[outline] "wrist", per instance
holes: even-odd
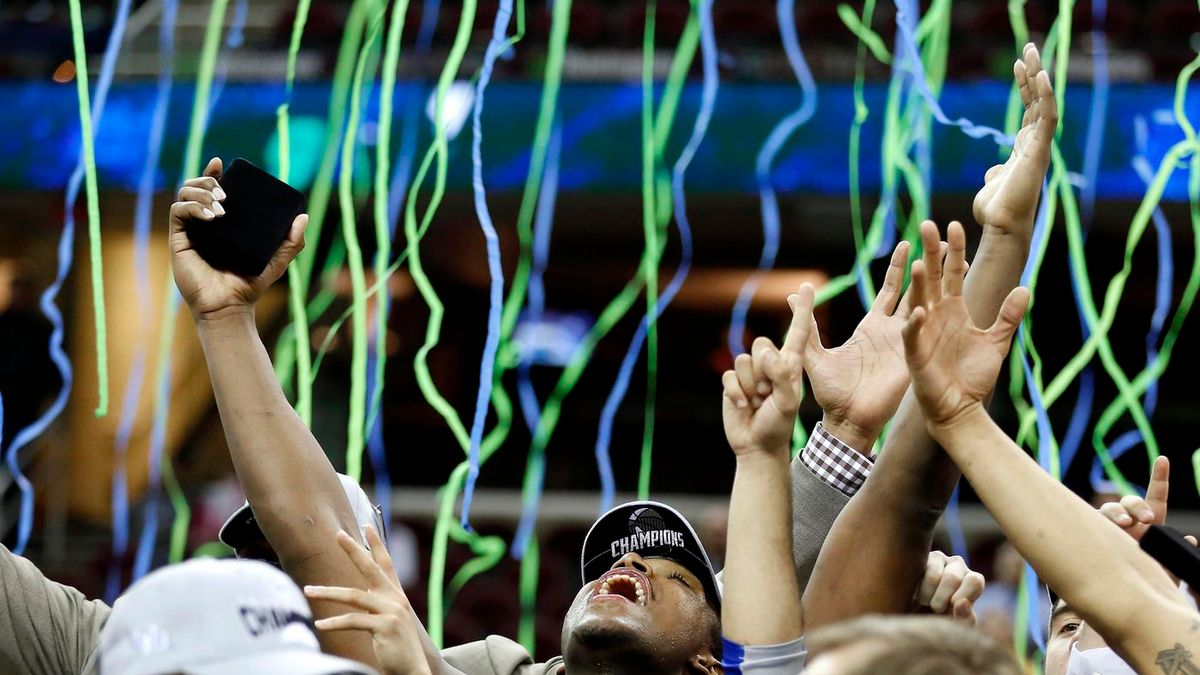
[[[1033,223],[1029,223],[1029,227],[1002,227],[984,223],[982,227],[982,239],[998,243],[1020,246],[1026,251],[1031,247]]]
[[[231,305],[220,309],[204,312],[192,312],[197,331],[202,336],[207,333],[218,333],[227,331],[231,329],[242,329],[248,326],[256,328],[255,319],[255,309],[253,305]]]
[[[777,464],[781,462],[786,465],[790,459],[790,452],[787,445],[782,445],[776,448],[770,449],[763,447],[758,447],[741,451],[735,454],[736,463],[739,468],[745,468]]]
[[[879,435],[879,430],[865,427],[838,416],[824,413],[821,423],[823,428],[828,433],[863,456],[871,456],[874,444]]]
[[[927,420],[927,427],[931,437],[948,452],[959,446],[961,440],[967,437],[978,437],[980,429],[994,424],[981,402],[975,402],[944,420],[934,421]]]

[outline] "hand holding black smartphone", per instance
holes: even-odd
[[[222,203],[225,214],[210,221],[191,221],[185,230],[198,254],[214,268],[249,277],[260,275],[273,255],[286,238],[293,220],[305,210],[306,202],[303,194],[245,159],[237,158],[217,180],[227,197]]]

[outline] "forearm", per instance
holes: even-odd
[[[197,330],[206,357],[215,396],[235,470],[261,530],[276,553],[284,570],[301,586],[308,584],[364,588],[364,580],[335,542],[339,528],[358,538],[359,530],[341,484],[322,449],[284,397],[254,322],[252,307],[197,321]],[[320,635],[323,648],[330,653],[375,664],[370,635],[358,630]],[[325,618],[345,613],[350,607],[316,600],[311,603],[315,618]]]
[[[1183,604],[1182,598],[1164,571],[1137,547],[1137,543],[1071,491],[1044,471],[997,427],[981,407],[951,427],[939,430],[937,436],[1010,541],[1037,571],[1040,577],[1109,640],[1120,640],[1133,625],[1129,618],[1149,603]]]
[[[739,457],[730,503],[728,535],[722,611],[722,630],[727,637],[743,645],[777,644],[797,639],[802,633],[799,587],[794,574],[783,572],[792,568],[791,497],[787,451],[755,453]]]
[[[197,321],[197,331],[204,350],[220,415],[238,478],[260,526],[282,562],[307,558],[321,551],[339,551],[333,539],[340,528],[358,538],[358,527],[339,481],[323,450],[283,395],[256,326],[251,308]]]

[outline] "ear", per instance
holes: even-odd
[[[689,659],[687,666],[687,673],[697,675],[723,675],[720,659],[715,658],[706,648],[705,651],[695,655]]]

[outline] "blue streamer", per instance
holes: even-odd
[[[557,118],[552,129],[533,228],[532,262],[527,293],[528,303],[526,319],[532,326],[541,323],[545,305],[544,273],[548,263],[555,208],[558,194],[562,136],[561,118]],[[534,432],[540,421],[541,411],[537,394],[531,379],[532,359],[523,354],[518,362],[517,377],[518,397],[524,420],[530,432]]]
[[[1043,621],[1042,605],[1041,601],[1044,596],[1041,590],[1041,585],[1036,572],[1030,564],[1025,563],[1024,568],[1025,585],[1026,591],[1025,596],[1028,620],[1028,632],[1034,643],[1040,651],[1045,652],[1045,633],[1046,627]]]
[[[160,160],[167,115],[173,84],[174,52],[174,37],[178,0],[165,0],[159,28],[159,74],[145,162],[139,182],[133,230],[134,240],[134,264],[136,287],[144,334],[148,331],[151,305],[150,297],[149,260],[151,213],[158,165]],[[143,384],[146,354],[145,345],[138,344],[127,380],[120,419],[114,440],[113,487],[111,499],[113,540],[111,546],[111,560],[107,574],[105,599],[111,604],[121,592],[123,563],[128,552],[129,536],[129,508],[127,484],[127,452]]]
[[[692,234],[686,206],[685,177],[688,169],[707,133],[715,105],[719,85],[718,56],[712,18],[712,0],[701,0],[698,15],[699,22],[703,76],[701,103],[689,140],[675,164],[672,175],[673,207],[681,244],[681,258],[675,274],[659,298],[654,309],[654,320],[658,319],[677,294],[689,274],[693,256]],[[614,417],[627,392],[633,371],[648,333],[651,318],[648,313],[642,319],[622,361],[616,380],[603,408],[595,448],[595,452],[602,488],[600,514],[611,508],[615,498],[616,486],[609,452]]]
[[[960,556],[969,567],[970,561],[969,548],[966,541],[965,532],[960,519],[960,486],[956,485],[948,503],[945,513],[946,524],[951,544],[951,549],[954,555]]]
[[[945,114],[936,98],[928,87],[926,75],[915,36],[919,11],[913,0],[895,0],[897,32],[896,37],[896,57],[894,61],[911,74],[912,90],[924,99],[935,120],[944,125],[957,127],[969,137],[978,139],[990,137],[1000,146],[1009,146],[1014,143],[1014,138],[996,129],[975,123],[964,117],[951,119]]]
[[[760,150],[756,162],[756,177],[760,198],[764,243],[757,269],[743,285],[734,306],[727,342],[730,353],[734,356],[745,352],[744,335],[746,319],[756,291],[766,273],[773,268],[779,247],[780,217],[777,197],[771,178],[771,166],[782,147],[796,130],[811,118],[817,108],[817,87],[800,46],[794,15],[794,0],[777,0],[776,10],[781,36],[788,60],[803,92],[803,101],[800,107],[777,124]]]
[[[39,303],[43,313],[53,326],[48,348],[50,357],[57,368],[62,382],[62,387],[50,407],[36,420],[16,434],[9,449],[6,461],[20,492],[20,507],[18,519],[18,539],[12,551],[19,556],[23,553],[31,534],[34,503],[33,486],[20,469],[19,450],[41,434],[56,419],[64,408],[73,382],[73,372],[69,359],[63,350],[64,327],[61,313],[54,301],[72,265],[75,223],[74,210],[85,173],[85,164],[81,143],[79,160],[69,180],[65,205],[65,220],[58,250],[58,266],[56,278],[44,292]],[[92,102],[93,138],[99,128],[131,8],[131,0],[120,0],[104,55]]]
[[[139,346],[135,354],[123,396],[121,416],[114,440],[113,457],[111,506],[113,538],[110,546],[111,559],[107,570],[105,600],[111,605],[122,592],[122,572],[129,545],[129,506],[127,484],[127,460],[129,443],[144,379],[145,349]]]
[[[461,525],[470,532],[469,514],[480,469],[480,447],[493,384],[496,355],[498,349],[503,298],[503,272],[498,237],[486,201],[482,164],[482,114],[486,89],[491,80],[494,65],[501,53],[511,48],[507,43],[507,31],[513,11],[513,0],[501,0],[494,23],[492,38],[487,48],[477,83],[473,114],[472,179],[475,209],[486,242],[490,284],[488,323],[484,352],[480,367],[480,379],[468,451],[468,472],[463,493]]]
[[[1085,179],[1081,192],[1081,220],[1089,225],[1093,220],[1100,160],[1103,154],[1104,142],[1104,132],[1109,96],[1108,50],[1106,36],[1107,0],[1092,0],[1092,15],[1093,27],[1091,34],[1093,49],[1093,79],[1091,107],[1084,150],[1083,173]]]
[[[383,414],[376,414],[369,425],[367,436],[368,457],[371,463],[376,501],[379,505],[385,527],[391,523],[391,483],[383,434],[382,422]],[[376,332],[368,350],[367,372],[374,373],[378,365],[378,354],[380,349],[386,349],[386,333],[381,335]],[[374,400],[375,394],[376,378],[370,377],[367,381],[366,400]],[[383,312],[387,310],[391,300],[385,296]]]
[[[248,11],[248,0],[238,0],[235,6],[233,19],[228,33],[223,43],[226,50],[220,54],[212,86],[208,114],[210,118],[221,97],[228,76],[229,64],[228,51],[240,48],[244,42],[244,32]]]
[[[1047,410],[1040,390],[1036,385],[1029,357],[1025,348],[1027,322],[1022,322],[1018,329],[1018,335],[1015,343],[1025,376],[1026,388],[1030,396],[1032,406],[1036,414],[1038,434],[1038,463],[1047,473],[1051,473],[1049,449],[1054,442],[1052,429]],[[1044,182],[1031,244],[1031,250],[1039,250],[1042,242],[1048,235],[1048,200],[1046,196],[1047,187]],[[1028,287],[1036,270],[1036,258],[1030,257],[1027,261],[1020,280],[1021,285]],[[1061,475],[1054,478],[1060,479]]]
[[[152,423],[148,464],[148,477],[142,527],[135,556],[132,579],[135,583],[151,570],[157,541],[159,512],[162,488],[161,471],[166,425],[169,412],[171,357],[169,350],[161,370],[157,375],[155,393],[155,413]],[[180,301],[179,292],[174,288],[164,310],[162,321],[174,321],[177,315]]]

